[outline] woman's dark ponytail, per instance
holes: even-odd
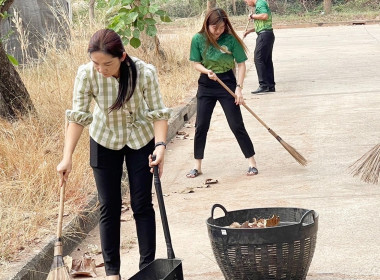
[[[122,108],[125,103],[131,98],[136,87],[137,73],[136,66],[132,59],[128,55],[125,60],[121,63],[120,67],[119,88],[118,95],[116,100],[114,104],[109,108],[110,112],[114,110],[118,110]]]

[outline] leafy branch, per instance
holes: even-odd
[[[120,35],[125,45],[130,44],[133,48],[138,48],[141,44],[140,36],[143,31],[149,36],[153,37],[156,36],[157,32],[155,16],[159,16],[162,22],[170,22],[171,20],[166,11],[160,9],[158,4],[152,3],[148,0],[111,0],[109,4],[110,8],[107,12],[108,22],[109,22],[108,27],[112,29]]]

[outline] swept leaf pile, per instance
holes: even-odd
[[[262,228],[273,227],[279,225],[280,221],[280,217],[276,215],[271,215],[273,216],[267,219],[261,218],[260,219],[254,218],[253,217],[252,222],[248,221],[245,221],[245,222],[241,224],[237,222],[233,222],[232,224],[227,227],[232,228]]]

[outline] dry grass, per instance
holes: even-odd
[[[64,113],[71,105],[73,83],[78,66],[88,61],[86,50],[89,38],[100,26],[90,27],[82,25],[71,30],[72,38],[69,48],[65,50],[57,48],[54,42],[47,42],[47,52],[42,57],[41,63],[18,69],[38,112],[38,119],[26,119],[13,123],[0,120],[0,245],[0,271],[5,268],[7,263],[21,258],[32,248],[55,234],[59,197],[58,177],[56,167],[62,156],[64,133]],[[172,107],[179,105],[195,86],[198,74],[194,71],[188,60],[190,41],[195,29],[189,26],[178,35],[163,35],[159,38],[167,56],[167,61],[162,63],[154,53],[127,48],[128,53],[155,65],[158,71],[161,89],[166,105]],[[80,211],[91,193],[96,192],[91,170],[89,166],[88,133],[87,128],[75,151],[73,162],[73,170],[67,185],[65,211],[67,221]]]

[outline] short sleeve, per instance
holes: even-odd
[[[256,7],[256,14],[269,14],[269,8],[268,4],[264,1],[260,1]]]
[[[248,59],[244,49],[243,47],[237,39],[236,41],[236,38],[232,36],[234,40],[233,46],[232,53],[236,62],[236,63],[240,63],[244,62]]]
[[[198,33],[194,35],[191,42],[190,53],[190,61],[199,62],[203,61],[202,60],[200,44],[200,36],[202,36],[202,35]]]

